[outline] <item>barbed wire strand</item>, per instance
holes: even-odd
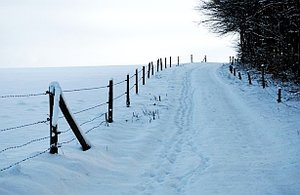
[[[72,89],[67,90],[63,90],[64,93],[79,92],[84,91],[88,91],[95,90],[104,89],[108,87],[106,86],[99,86],[101,87],[96,87],[86,88]]]
[[[125,94],[126,96],[126,93],[122,93],[122,94],[117,96],[114,98],[112,99],[115,100],[116,100],[124,96]]]
[[[43,92],[45,93],[40,93],[24,94],[18,94],[2,95],[1,94],[0,99],[13,98],[21,98],[36,97],[43,96],[47,95],[47,92]]]
[[[89,129],[84,133],[87,134],[93,130],[99,127],[104,123],[106,123],[106,121],[102,121],[101,123]],[[76,137],[73,137],[73,138],[67,141],[64,141],[60,143],[60,146],[71,143],[72,142],[76,140]]]
[[[34,158],[35,158],[41,155],[46,153],[46,152],[50,151],[50,148],[47,149],[43,151],[28,157],[22,160],[16,162],[6,167],[0,169],[0,172],[6,171],[7,170],[22,163]]]
[[[126,82],[126,80],[124,80],[113,84],[113,86],[116,86],[122,84]]]
[[[50,138],[50,136],[45,136],[47,137],[44,137],[32,140],[20,145],[14,146],[9,147],[2,150],[0,150],[0,154],[8,150],[11,150],[21,148],[36,142],[39,142]]]
[[[40,121],[32,123],[20,125],[18,126],[6,128],[4,129],[0,129],[0,132],[2,132],[14,130],[18,129],[32,126],[40,124],[44,124],[48,122],[49,122],[50,119],[45,120],[47,121]]]
[[[99,104],[85,109],[72,113],[75,115],[88,111],[102,106],[107,104],[107,102],[106,102]]]

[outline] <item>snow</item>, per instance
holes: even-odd
[[[104,121],[103,113],[108,109],[105,105],[73,116],[91,143],[91,149],[83,152],[77,140],[70,141],[75,137],[63,118],[58,121],[58,129],[64,133],[59,135],[60,146],[58,155],[48,154],[49,144],[49,126],[44,124],[1,132],[0,157],[0,170],[25,158],[25,161],[0,172],[0,194],[158,194],[300,194],[300,128],[300,106],[296,99],[281,103],[276,103],[276,85],[263,89],[258,85],[248,85],[246,80],[241,81],[228,72],[228,66],[216,63],[192,63],[170,68],[158,73],[146,82],[145,86],[140,84],[139,95],[132,90],[130,96],[131,103],[129,108],[126,107],[125,95],[114,101],[114,122],[108,125]],[[27,69],[3,69],[0,74],[0,86],[1,94],[25,94],[29,92],[45,92],[47,87],[52,80],[58,80],[63,90],[89,87],[106,86],[112,76],[115,83],[126,79],[127,72],[133,75],[136,67],[128,66],[113,67],[65,68]],[[0,129],[18,125],[32,121],[46,120],[48,112],[48,95],[28,98],[12,98],[0,99]],[[108,89],[64,93],[65,100],[73,113],[107,101]],[[46,136],[44,140],[21,147],[4,150],[3,149]],[[125,83],[115,86],[114,92],[115,97],[125,92]],[[24,72],[28,76],[23,78]]]

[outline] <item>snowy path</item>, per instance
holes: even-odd
[[[289,141],[282,131],[287,124],[282,121],[278,122],[278,118],[268,117],[268,112],[264,111],[262,107],[250,107],[243,97],[221,79],[217,71],[220,66],[212,64],[200,64],[184,68],[185,73],[177,75],[175,71],[172,76],[173,85],[182,85],[174,101],[175,113],[163,127],[164,134],[160,148],[154,152],[155,158],[151,160],[150,170],[145,171],[142,175],[137,194],[194,194],[294,194],[299,192],[300,162],[299,142],[295,145]]]

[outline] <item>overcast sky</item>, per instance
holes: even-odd
[[[76,66],[145,64],[155,60],[159,57],[180,56],[185,60],[189,59],[190,54],[193,54],[196,61],[200,61],[206,53],[209,61],[228,61],[228,55],[234,55],[233,37],[220,37],[209,32],[207,27],[196,25],[202,16],[194,9],[198,4],[199,0],[0,0],[0,67],[57,66]]]

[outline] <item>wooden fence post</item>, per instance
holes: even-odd
[[[283,101],[281,99],[282,95],[282,90],[279,86],[278,91],[278,97],[277,102],[279,103]]]
[[[172,57],[170,55],[170,69],[172,66]]]
[[[241,81],[242,79],[241,72],[239,70],[238,72],[238,76]]]
[[[159,58],[157,61],[157,72],[159,72]]]
[[[135,72],[136,78],[136,85],[135,83],[136,87],[136,94],[138,94],[138,84],[139,86],[138,82],[139,84],[138,73],[138,69],[136,69],[136,74]]]
[[[155,63],[151,62],[152,73],[152,77],[154,74],[154,64]]]
[[[249,85],[252,85],[251,76],[248,70],[247,73],[248,77]]]
[[[162,72],[163,68],[162,58],[160,58],[160,65],[161,70]]]
[[[165,56],[165,69],[167,69],[167,58]]]
[[[127,84],[126,91],[126,106],[129,107],[130,105],[130,77],[128,73],[127,75],[127,79],[126,80]]]
[[[50,115],[49,113],[50,125],[50,152],[51,154],[55,154],[58,153],[58,138],[57,123],[54,127],[53,124],[53,116],[54,100],[54,96],[49,87],[49,109]],[[54,92],[55,94],[55,91]]]
[[[193,54],[191,54],[191,63],[193,63]]]
[[[111,123],[113,122],[113,80],[111,80],[110,79],[109,84],[108,88],[109,86],[108,102],[108,121],[106,122]]]
[[[150,73],[151,67],[151,63],[149,63],[148,65],[148,69],[147,76],[149,80],[150,77]]]
[[[180,60],[178,55],[177,60],[177,65],[178,67],[180,63],[179,59]]]
[[[143,75],[142,84],[145,85],[145,66],[144,67],[143,65],[142,70]]]
[[[262,85],[264,89],[266,87],[265,80],[265,66],[263,65],[261,65],[262,71]]]
[[[235,67],[233,68],[234,76],[236,76],[236,68]]]

